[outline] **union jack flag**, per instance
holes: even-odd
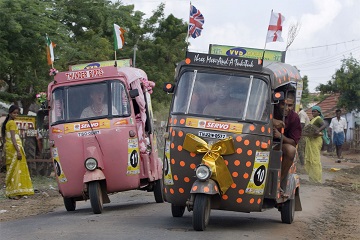
[[[190,17],[188,29],[188,35],[192,37],[193,38],[195,38],[201,35],[202,27],[204,23],[204,18],[201,12],[198,10],[192,5],[190,5]]]

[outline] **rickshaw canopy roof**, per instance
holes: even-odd
[[[267,73],[270,75],[271,81],[271,85],[272,89],[275,89],[281,86],[291,83],[297,83],[301,78],[299,72],[295,67],[285,63],[279,62],[264,61],[263,68],[263,72]]]
[[[129,67],[117,67],[110,66],[106,67],[94,68],[74,71],[70,71],[60,72],[55,75],[54,79],[57,84],[62,83],[84,83],[87,81],[89,82],[94,80],[101,79],[112,78],[118,76],[123,76],[128,86],[135,81],[143,79],[147,80],[147,74],[142,70],[137,68]]]

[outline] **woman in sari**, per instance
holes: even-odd
[[[6,188],[5,195],[11,199],[17,200],[25,196],[34,194],[34,191],[30,176],[24,151],[21,140],[19,136],[19,131],[15,122],[14,121],[20,112],[20,108],[16,105],[12,105],[9,109],[9,113],[6,118],[3,124],[1,129],[2,137],[5,138],[5,148],[6,170],[6,179],[5,177]]]
[[[325,129],[326,127],[321,110],[320,106],[315,106],[311,108],[313,117],[309,124],[304,128],[304,132],[306,132],[305,141],[305,169],[309,176],[309,180],[312,182],[322,183],[322,167],[321,163],[320,156],[323,140],[328,144],[330,139],[327,137],[327,133]]]

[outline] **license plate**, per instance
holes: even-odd
[[[78,137],[82,137],[92,135],[100,134],[100,131],[98,130],[93,131],[81,132],[77,133],[78,135]]]
[[[227,134],[219,133],[207,132],[199,131],[198,134],[199,137],[204,137],[218,139],[225,139],[227,136]]]

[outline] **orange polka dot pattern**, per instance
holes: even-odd
[[[228,136],[232,136],[234,140],[235,153],[231,155],[223,156],[226,164],[230,172],[234,182],[227,191],[226,193],[221,196],[222,201],[220,203],[219,209],[225,209],[239,211],[242,207],[249,211],[259,211],[263,201],[262,196],[258,196],[245,193],[249,181],[251,176],[255,158],[256,151],[265,151],[261,148],[261,143],[267,143],[270,147],[272,133],[270,125],[265,124],[244,124],[242,134],[235,134],[224,132]],[[190,191],[198,191],[198,186],[191,187],[196,179],[194,170],[199,163],[200,165],[203,154],[191,153],[183,149],[182,145],[187,133],[191,133],[197,136],[200,129],[192,128],[184,128],[186,122],[186,118],[174,116],[168,120],[171,128],[170,137],[170,163],[174,181],[174,185],[165,185],[164,191],[168,202],[173,203],[185,203],[189,197]],[[206,131],[212,132],[223,133],[211,129],[206,129]],[[203,191],[213,191],[215,189],[204,188]],[[219,140],[211,139],[214,143]],[[202,138],[208,142],[210,139]],[[268,117],[272,120],[272,114]],[[220,191],[216,187],[215,191]]]

